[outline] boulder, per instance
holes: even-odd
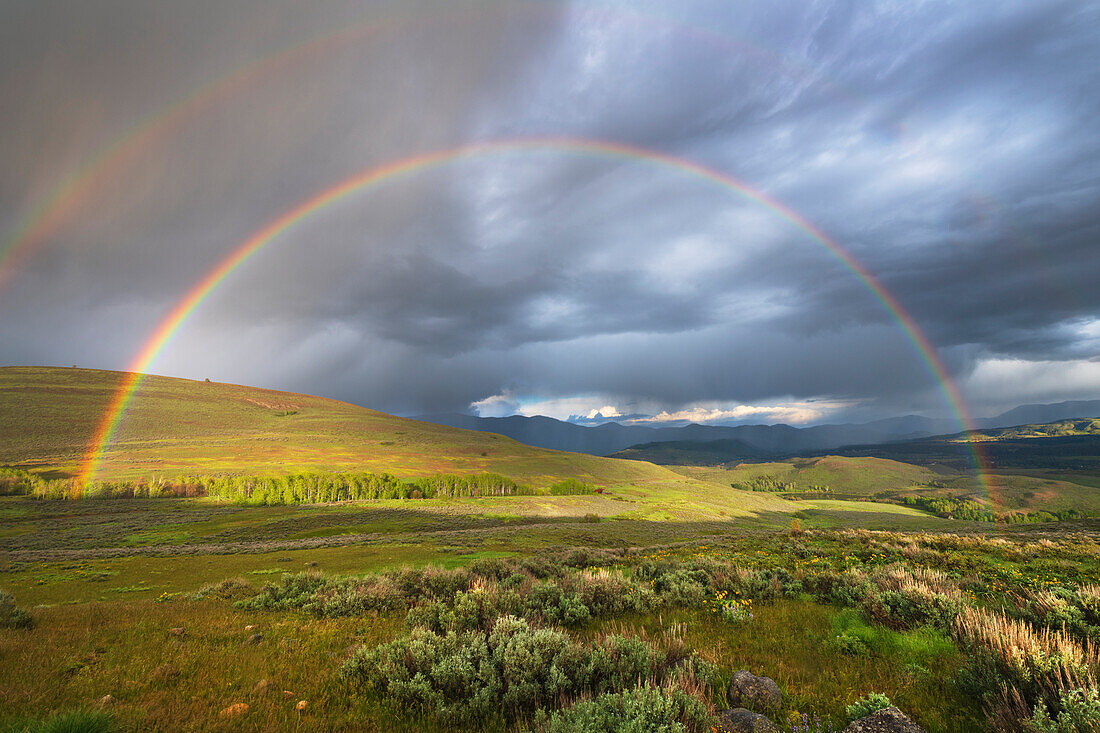
[[[736,708],[724,711],[719,716],[720,730],[729,733],[779,733],[779,728],[768,718],[762,715],[743,708]]]
[[[757,712],[777,709],[782,703],[782,695],[776,682],[769,677],[757,676],[745,670],[738,670],[732,675],[728,693],[728,702],[735,707],[743,707]]]
[[[257,645],[261,643],[264,637],[262,633],[252,633],[248,638],[247,643],[251,645]]]
[[[923,728],[913,722],[895,706],[889,706],[852,722],[841,733],[926,733]]]
[[[254,695],[262,696],[268,694],[273,688],[273,684],[267,679],[265,678],[258,681],[254,686],[252,691]]]
[[[183,627],[176,627],[169,630],[168,634],[177,638],[182,638],[186,636],[186,629]]]

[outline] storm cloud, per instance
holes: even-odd
[[[151,3],[114,1],[7,3],[0,11],[0,265],[11,268],[0,290],[0,363],[126,368],[173,306],[240,244],[294,206],[352,176],[424,153],[501,140],[592,140],[647,149],[648,155],[624,155],[564,142],[498,146],[387,177],[295,222],[228,276],[195,311],[151,366],[153,372],[317,393],[400,414],[453,411],[647,414],[800,421],[860,419],[912,411],[939,416],[949,410],[932,368],[883,301],[856,272],[796,223],[798,217],[819,229],[879,282],[929,341],[976,415],[1024,403],[1100,397],[1100,20],[1100,5],[1086,2],[406,3]],[[757,194],[747,195],[691,170],[689,163],[735,178]]]

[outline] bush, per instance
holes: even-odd
[[[845,711],[849,721],[853,721],[871,714],[879,710],[891,706],[891,701],[885,694],[872,692],[846,707]]]
[[[1100,654],[1090,645],[1081,645],[1065,631],[1034,627],[1026,622],[1009,618],[1003,614],[966,607],[956,620],[954,631],[957,638],[970,650],[970,664],[964,671],[961,681],[966,689],[983,701],[990,715],[1001,728],[1014,729],[1037,709],[1060,708],[1064,696],[1071,690],[1090,689],[1095,686],[1095,671],[1100,665]]]
[[[0,628],[17,628],[24,629],[33,627],[33,619],[26,611],[15,606],[14,599],[12,595],[4,591],[0,591]]]
[[[299,609],[310,603],[315,592],[326,583],[319,573],[303,572],[305,573],[283,575],[279,584],[266,584],[259,594],[250,599],[238,601],[236,605],[242,608],[257,610],[276,610]]]
[[[192,600],[203,600],[207,598],[213,598],[221,600],[240,600],[253,591],[252,588],[244,578],[235,578],[221,581],[215,584],[206,584],[192,595]]]
[[[560,630],[530,627],[527,622],[510,615],[497,618],[489,630],[439,632],[418,626],[408,636],[374,648],[358,650],[341,668],[341,675],[375,690],[402,707],[414,707],[434,714],[447,724],[464,725],[488,720],[499,714],[511,720],[537,709],[557,707],[578,696],[623,691],[651,681],[659,683],[688,678],[703,689],[714,676],[712,668],[701,660],[666,651],[640,640],[612,636],[593,644],[578,643]]]
[[[693,733],[714,730],[712,720],[704,703],[699,699],[680,690],[665,691],[647,687],[627,692],[603,694],[593,699],[580,702],[570,708],[542,718],[539,728],[547,733]]]
[[[1051,718],[1044,703],[1037,704],[1027,725],[1035,733],[1086,733],[1100,731],[1100,693],[1095,689],[1062,691],[1059,695],[1057,718]]]
[[[870,649],[863,639],[857,636],[847,633],[842,633],[832,638],[829,643],[829,646],[839,653],[852,656],[865,656],[870,653]]]

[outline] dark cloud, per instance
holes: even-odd
[[[1099,9],[1086,2],[946,3],[803,3],[501,4],[319,3],[146,4],[117,0],[90,4],[30,3],[0,9],[0,232],[7,242],[69,180],[83,186],[0,295],[0,362],[124,367],[176,302],[235,246],[307,197],[381,164],[470,142],[536,136],[608,140],[638,145],[714,168],[791,207],[855,257],[910,315],[980,413],[1047,398],[1099,397],[1100,248]],[[552,145],[536,150],[500,150],[408,172],[351,195],[290,227],[224,281],[172,340],[153,368],[159,372],[304,390],[407,413],[461,409],[489,397],[494,410],[555,402],[579,413],[609,405],[626,412],[824,400],[854,416],[946,409],[933,372],[886,307],[857,275],[780,211],[674,166]]]

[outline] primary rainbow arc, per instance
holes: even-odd
[[[160,324],[131,363],[96,430],[78,474],[77,490],[95,479],[102,459],[149,367],[186,320],[221,283],[260,250],[296,224],[345,197],[392,178],[437,166],[493,153],[543,151],[628,159],[671,168],[713,183],[764,206],[777,213],[831,253],[876,297],[910,340],[935,380],[964,431],[974,429],[961,395],[931,343],[893,295],[855,257],[794,210],[737,179],[697,162],[657,151],[613,141],[574,138],[542,137],[478,142],[411,156],[373,167],[309,197],[268,223],[239,245],[187,292]],[[985,463],[974,441],[967,441],[979,482],[987,495],[991,491]]]

